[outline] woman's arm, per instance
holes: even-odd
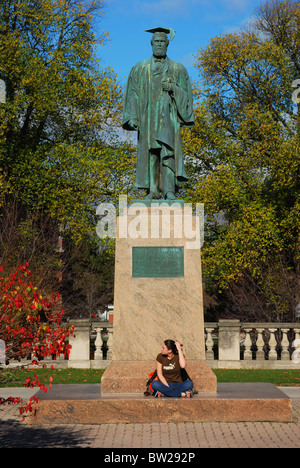
[[[176,340],[175,344],[177,348],[178,352],[179,360],[179,364],[181,368],[185,368],[187,363],[184,355],[182,351],[180,343],[177,341]]]
[[[157,375],[160,381],[160,382],[169,387],[169,386],[164,376],[163,375],[162,368],[162,364],[157,361],[156,360],[157,368]]]

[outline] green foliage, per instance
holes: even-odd
[[[114,195],[116,187],[111,184],[111,179],[116,178],[121,171],[132,171],[132,152],[126,143],[120,144],[114,135],[114,129],[119,123],[122,93],[113,70],[101,68],[95,55],[95,47],[105,43],[106,32],[97,40],[94,26],[95,14],[102,14],[103,1],[60,0],[20,1],[16,0],[0,4],[0,78],[6,81],[7,103],[0,106],[0,165],[2,169],[0,176],[0,186],[4,188],[7,194],[16,193],[21,202],[32,209],[39,207],[46,211],[62,225],[68,225],[76,241],[94,227],[93,211],[102,198]],[[120,166],[110,163],[118,161]]]

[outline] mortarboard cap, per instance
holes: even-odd
[[[170,28],[157,27],[155,28],[144,30],[147,32],[155,34],[153,33],[158,32],[163,32],[167,34],[170,34],[170,40],[172,41],[175,35],[175,33],[176,31]]]

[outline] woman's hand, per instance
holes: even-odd
[[[181,345],[179,341],[175,341],[175,344],[178,351],[180,350],[181,351],[182,350]]]
[[[179,360],[179,364],[181,368],[185,368],[187,363],[186,364],[186,360],[182,350],[181,345],[179,341],[175,341],[175,344],[178,352]]]

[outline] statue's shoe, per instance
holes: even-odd
[[[159,194],[152,192],[149,193],[149,194],[144,197],[144,199],[149,199],[147,200],[151,199],[149,200],[154,199],[159,199]]]
[[[170,200],[175,200],[176,198],[175,194],[173,193],[175,192],[169,192],[165,195],[165,199]]]

